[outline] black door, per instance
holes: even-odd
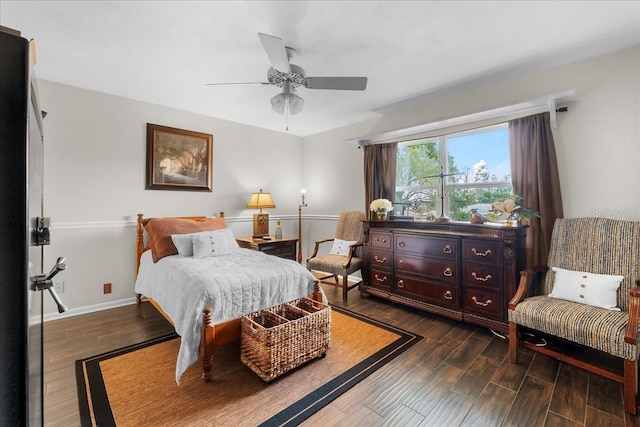
[[[7,32],[0,28],[0,269],[0,369],[0,426],[43,426],[43,374],[42,293],[48,289],[55,298],[61,312],[66,310],[52,290],[52,276],[65,267],[62,258],[46,276],[43,269],[43,253],[45,245],[49,243],[48,219],[43,218],[44,153],[42,113],[39,106],[36,81],[30,67],[29,42],[14,32]]]

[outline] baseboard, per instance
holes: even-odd
[[[134,296],[129,298],[103,303],[93,305],[70,309],[63,313],[48,313],[44,315],[43,320],[45,322],[91,313],[114,308],[135,304],[137,299]],[[40,320],[39,316],[30,316],[30,324],[38,323]]]

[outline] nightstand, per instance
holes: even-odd
[[[284,237],[281,239],[276,239],[273,235],[269,241],[261,238],[244,237],[236,239],[240,247],[260,251],[265,253],[283,258],[290,259],[295,261],[296,257],[296,244],[298,240],[297,238],[292,238]]]

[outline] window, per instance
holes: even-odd
[[[412,216],[427,219],[435,219],[443,213],[453,220],[466,221],[473,207],[483,214],[490,210],[491,203],[512,193],[511,173],[510,168],[508,124],[503,124],[432,138],[403,142],[398,144],[397,153],[396,187],[394,214]],[[440,174],[445,175],[441,183]],[[444,199],[444,210],[440,203]]]

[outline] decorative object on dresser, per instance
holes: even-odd
[[[387,199],[376,199],[371,202],[370,206],[370,210],[375,213],[376,219],[380,220],[384,220],[388,219],[389,212],[393,210],[393,204]]]
[[[514,295],[519,272],[526,267],[526,256],[525,243],[527,227],[522,226],[509,228],[496,225],[473,224],[453,222],[444,223],[409,221],[364,221],[364,255],[363,280],[360,286],[361,293],[370,294],[450,318],[489,328],[504,333],[508,331],[507,302]]]
[[[247,208],[252,209],[260,209],[259,213],[253,215],[253,237],[256,238],[267,236],[269,235],[269,217],[268,213],[263,213],[261,209],[272,209],[276,207],[270,193],[263,193],[262,189],[257,193],[252,193],[250,200],[247,205]]]
[[[441,164],[441,170],[440,174],[436,175],[432,175],[423,177],[423,179],[427,180],[431,178],[439,178],[440,184],[440,203],[441,213],[439,217],[435,218],[435,222],[440,223],[445,223],[451,220],[444,212],[445,200],[445,184],[444,179],[447,177],[462,175],[462,173],[449,173],[445,174],[444,168]]]
[[[296,243],[299,239],[288,237],[283,237],[279,239],[271,238],[267,239],[261,238],[244,237],[236,239],[240,247],[259,251],[282,258],[295,260],[296,250]]]
[[[325,274],[318,279],[322,280],[333,277],[335,281],[335,286],[340,286],[338,276],[342,275],[343,301],[347,301],[347,295],[349,290],[357,286],[359,282],[349,286],[348,275],[353,273],[362,269],[362,239],[363,233],[362,225],[365,218],[364,212],[354,211],[351,212],[341,212],[339,216],[335,237],[322,240],[315,242],[315,246],[312,254],[307,260],[307,269],[314,270]],[[332,242],[332,247],[328,254],[318,255],[319,248],[321,243]]]
[[[546,267],[523,272],[517,292],[509,304],[509,355],[512,362],[517,362],[519,346],[542,353],[566,363],[574,365],[623,384],[625,410],[635,415],[637,411],[637,387],[639,350],[638,345],[640,310],[640,222],[605,218],[567,218],[555,220]],[[585,346],[613,356],[623,362],[624,371],[622,375],[609,363],[603,363],[602,357],[584,358]],[[544,347],[538,347],[520,338],[521,328],[529,332],[541,333],[550,344]],[[577,343],[580,347],[579,352],[566,352],[554,345],[557,341]]]
[[[213,135],[203,133],[147,123],[147,158],[146,173],[147,177],[146,190],[169,190],[212,191]]]

